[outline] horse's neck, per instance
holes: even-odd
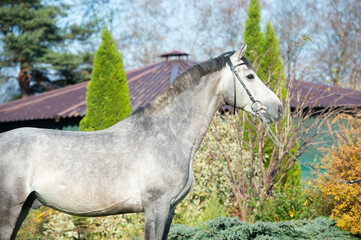
[[[170,130],[174,134],[181,139],[184,145],[192,150],[192,155],[194,154],[202,140],[208,128],[214,114],[217,109],[224,104],[223,99],[220,98],[219,90],[220,78],[220,74],[214,73],[202,77],[197,83],[174,98],[172,102],[163,108],[159,113],[159,117],[167,119],[163,121],[168,121]]]

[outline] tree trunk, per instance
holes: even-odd
[[[241,214],[240,219],[241,220],[246,221],[247,220],[248,212],[245,206],[242,206],[240,209]]]
[[[17,79],[18,81],[21,92],[22,98],[29,96],[30,94],[29,69],[30,69],[29,64],[27,61],[25,62],[21,62],[20,65],[21,68]]]

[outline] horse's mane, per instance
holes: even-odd
[[[178,95],[190,87],[197,82],[204,76],[221,70],[226,64],[226,57],[228,54],[232,54],[235,52],[228,52],[223,54],[216,58],[210,59],[208,60],[193,66],[175,78],[172,84],[165,88],[165,90],[153,100],[149,103],[144,106],[138,108],[131,114],[140,116],[158,111],[168,104]],[[248,59],[241,57],[248,67],[252,67]]]

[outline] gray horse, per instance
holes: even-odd
[[[145,239],[167,239],[169,229],[176,205],[191,191],[193,181],[192,160],[215,113],[222,105],[232,105],[254,114],[252,110],[252,102],[240,82],[234,82],[233,73],[227,64],[227,57],[236,67],[236,71],[255,99],[263,103],[261,112],[268,122],[278,121],[282,115],[282,104],[275,94],[263,84],[252,69],[249,61],[243,56],[246,45],[241,50],[209,60],[194,66],[179,76],[154,101],[132,113],[129,117],[105,130],[90,132],[73,132],[28,128],[21,128],[0,134],[0,240],[15,239],[17,233],[30,208],[37,208],[43,205],[73,215],[93,217],[138,212],[145,212]],[[234,89],[237,93],[237,99],[234,104]]]

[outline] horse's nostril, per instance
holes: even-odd
[[[283,107],[284,106],[280,105],[278,107],[278,112],[281,116],[283,112]]]

